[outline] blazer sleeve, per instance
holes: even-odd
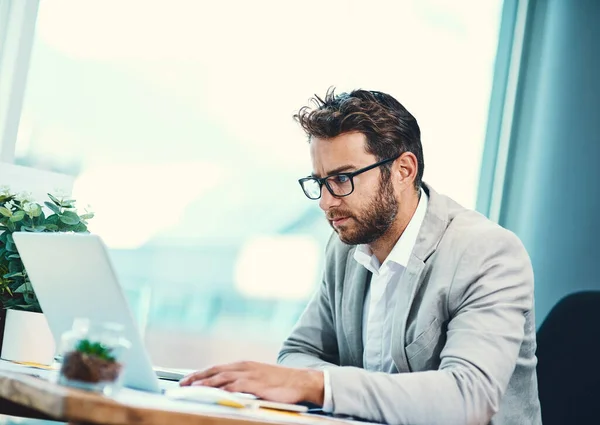
[[[339,355],[334,323],[333,314],[326,284],[323,281],[307,306],[290,335],[284,343],[278,357],[278,363],[285,366],[321,369],[325,367],[339,365]]]
[[[352,367],[333,368],[329,370],[334,413],[350,415],[381,423],[416,425],[444,425],[487,424],[497,411],[516,364],[520,347],[524,338],[526,316],[533,306],[533,274],[530,260],[523,246],[516,236],[501,227],[477,236],[457,261],[457,266],[448,295],[449,320],[445,345],[442,350],[439,370],[396,374],[375,373]]]
[[[279,353],[277,362],[282,365],[292,367],[320,369],[327,367],[339,365],[339,353],[335,329],[334,319],[335,315],[332,291],[333,287],[327,284],[328,269],[331,265],[331,258],[334,254],[334,247],[337,236],[332,232],[326,247],[326,266],[321,283],[298,320],[289,337],[285,340]]]

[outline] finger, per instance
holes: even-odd
[[[191,385],[195,386],[198,385],[220,388],[225,387],[234,383],[239,380],[243,380],[246,378],[246,374],[242,372],[236,372],[226,371],[205,379],[195,381]]]
[[[259,387],[258,382],[252,379],[248,379],[244,377],[231,382],[220,387],[227,391],[231,392],[235,392],[246,393],[256,395],[258,391]]]
[[[193,372],[193,373],[187,375],[178,382],[182,386],[186,386],[191,384],[196,381],[207,378],[219,372],[215,367],[210,368]]]
[[[215,366],[205,369],[194,372],[186,376],[179,381],[180,386],[185,386],[190,385],[194,382],[199,380],[203,380],[215,375],[223,372],[228,371],[242,370],[245,364],[239,362],[228,364]]]

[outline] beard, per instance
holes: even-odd
[[[336,210],[327,215],[329,222],[332,227],[338,234],[341,241],[349,245],[369,244],[381,238],[389,229],[395,220],[399,207],[397,199],[395,197],[392,185],[389,178],[382,180],[377,191],[377,195],[373,197],[363,211],[352,215],[350,211],[344,211]],[[334,227],[331,220],[340,217],[349,217],[348,224],[344,224],[337,228]]]

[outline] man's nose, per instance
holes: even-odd
[[[340,199],[332,195],[324,184],[321,189],[321,197],[319,201],[319,205],[322,210],[326,212],[333,206],[338,206],[340,202]]]

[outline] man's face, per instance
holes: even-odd
[[[354,177],[354,190],[350,195],[340,198],[334,197],[323,185],[319,206],[323,209],[330,224],[344,243],[353,245],[372,243],[385,234],[394,221],[398,212],[398,204],[390,178],[383,178],[381,166]],[[331,139],[312,138],[310,149],[314,177],[323,177],[342,172],[352,172],[375,163],[379,160],[373,155],[365,152],[366,138],[362,133],[346,133]]]

